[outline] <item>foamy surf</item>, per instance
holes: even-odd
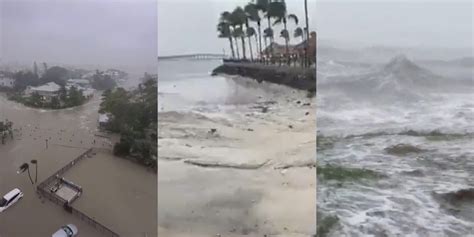
[[[450,206],[436,198],[438,193],[454,193],[474,185],[473,117],[472,94],[466,93],[467,88],[459,89],[459,85],[450,85],[451,78],[438,76],[403,57],[399,56],[369,73],[355,74],[348,76],[341,71],[342,78],[332,81],[328,78],[321,82],[324,88],[319,88],[318,101],[318,136],[319,140],[318,163],[322,166],[329,165],[339,167],[366,169],[382,175],[377,178],[356,179],[341,182],[328,180],[319,181],[318,210],[325,216],[333,215],[338,217],[338,224],[329,232],[331,236],[468,236],[473,233],[474,219],[473,215],[467,215],[461,210],[467,210],[474,205],[474,198],[467,197]],[[436,82],[428,90],[423,86],[432,82]],[[409,100],[402,99],[410,96]]]

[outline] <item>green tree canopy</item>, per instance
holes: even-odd
[[[62,67],[56,66],[54,66],[50,68],[46,70],[46,71],[42,76],[40,80],[42,84],[50,82],[54,82],[59,85],[65,85],[70,76],[70,71],[67,69]]]

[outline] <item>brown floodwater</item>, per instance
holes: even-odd
[[[102,235],[89,225],[66,212],[61,207],[46,200],[39,199],[35,192],[26,172],[19,175],[15,173],[20,165],[33,159],[38,160],[38,184],[49,176],[92,146],[102,148],[111,148],[111,142],[106,138],[95,136],[97,124],[100,95],[96,94],[93,99],[83,106],[69,109],[53,111],[28,108],[20,104],[7,100],[4,95],[0,93],[0,120],[7,119],[14,122],[15,134],[14,140],[8,139],[5,145],[0,145],[0,194],[2,195],[14,188],[18,188],[24,192],[24,198],[0,214],[0,237],[26,237],[49,236],[57,230],[62,225],[72,223],[79,227],[80,236],[98,237]],[[109,198],[107,205],[95,198],[102,194],[107,197],[115,196],[120,197],[129,195],[130,188],[118,189],[112,183],[111,187],[98,190],[84,189],[84,196],[78,199],[78,203],[87,201],[88,209],[87,213],[91,215],[99,215],[103,213],[111,213],[118,214],[117,210],[122,210],[121,216],[127,216],[129,209],[119,207],[123,200],[119,198]],[[84,182],[84,186],[89,188],[88,180],[94,177],[98,180],[103,179],[111,182],[110,175],[115,178],[118,174],[108,174],[114,170],[108,169],[103,170],[107,172],[95,172],[108,165],[115,168],[128,166],[116,159],[105,159],[108,164],[102,163],[84,163],[86,169],[71,169],[76,178]],[[130,183],[125,179],[120,180],[121,185],[135,187],[137,177],[130,177]],[[124,174],[131,174],[130,169],[147,176],[146,171],[140,173],[134,164],[129,164],[132,168],[124,168]],[[31,176],[35,179],[35,167],[30,163]],[[156,208],[151,207],[148,212],[155,213]],[[150,196],[151,190],[147,190],[144,196]],[[121,222],[122,228],[127,228],[127,223]],[[105,220],[103,221],[112,224],[113,220]],[[48,148],[46,148],[46,139],[48,139]],[[137,188],[135,194],[141,190]],[[137,216],[130,216],[130,218],[137,218]]]

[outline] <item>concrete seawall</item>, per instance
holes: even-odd
[[[237,63],[229,62],[225,62],[224,64],[214,69],[212,75],[224,74],[233,75],[238,75],[255,79],[259,82],[265,81],[278,84],[286,85],[293,88],[303,90],[307,90],[311,92],[316,92],[316,70],[312,68],[291,67],[285,65],[281,66],[273,65],[267,65],[251,63],[245,63],[241,62]]]

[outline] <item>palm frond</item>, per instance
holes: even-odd
[[[290,20],[292,20],[296,23],[294,24],[298,24],[299,20],[298,17],[294,14],[289,14],[287,18]]]
[[[234,25],[241,25],[245,24],[246,20],[247,20],[247,16],[245,12],[241,7],[238,7],[234,9],[234,10],[231,14],[231,24]]]
[[[260,10],[258,10],[256,5],[252,3],[248,3],[244,8],[244,10],[247,15],[248,19],[249,19],[256,22],[261,20],[258,11]]]
[[[252,27],[250,27],[246,29],[246,33],[247,37],[250,37],[256,34],[256,30]]]
[[[285,2],[275,1],[273,1],[269,3],[267,9],[267,15],[273,18],[281,18],[285,17],[286,13],[286,6]]]
[[[294,36],[295,38],[300,37],[303,35],[303,29],[301,27],[297,27],[294,32]]]
[[[282,23],[284,18],[278,18],[274,21],[273,26],[274,26]]]
[[[254,2],[258,10],[262,11],[263,12],[267,12],[268,6],[271,0],[256,0],[252,1]]]
[[[264,36],[265,38],[269,38],[273,37],[273,29],[270,28],[266,28],[264,31]]]

